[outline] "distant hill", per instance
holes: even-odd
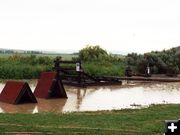
[[[8,54],[15,53],[19,53],[32,54],[41,54],[44,52],[40,51],[28,50],[20,50],[12,49],[8,49],[0,48],[0,53]]]

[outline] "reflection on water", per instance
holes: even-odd
[[[82,88],[77,88],[65,86],[68,97],[68,99],[53,99],[47,100],[38,98],[38,104],[27,104],[13,105],[0,102],[0,112],[4,113],[8,112],[9,113],[22,113],[55,112],[80,111],[88,111],[107,110],[118,109],[131,108],[135,108],[144,107],[153,104],[177,103],[180,103],[180,83],[137,83],[132,82],[128,83],[124,81],[122,86],[110,86]],[[33,92],[38,81],[29,81],[30,86]],[[0,93],[3,88],[5,84],[0,82]]]

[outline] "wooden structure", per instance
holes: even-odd
[[[59,77],[57,73],[58,72],[43,72],[42,74],[41,72],[40,80],[39,78],[38,83],[35,89],[34,94],[36,97],[48,99],[51,98],[67,98],[67,94],[66,93],[63,85],[60,78]]]
[[[84,71],[81,65],[81,61],[61,61],[56,59],[54,62],[55,64],[54,69],[55,69],[62,80],[63,84],[67,84],[68,85],[84,87],[88,86],[105,85],[111,85],[118,84],[116,85],[122,84],[121,80],[118,78],[111,78],[103,76],[99,77],[92,76],[84,72]]]
[[[150,77],[137,76],[134,76],[130,77],[120,77],[118,78],[122,80],[137,81],[147,81],[162,82],[180,82],[180,78],[178,77],[152,77],[154,76]]]
[[[12,104],[30,103],[37,103],[37,101],[30,88],[28,84],[29,83],[24,82],[10,81],[8,81],[5,86],[3,90],[0,95],[0,101]]]

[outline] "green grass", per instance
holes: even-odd
[[[57,56],[61,56],[63,60],[71,60],[73,56],[74,57],[77,55],[69,54],[38,54],[34,55],[28,54],[4,54],[0,53],[0,79],[33,79],[39,78],[40,73],[44,71],[52,71],[54,58]]]
[[[9,134],[13,132],[39,132],[36,134],[54,134],[52,135],[61,134],[76,134],[101,135],[107,134],[111,135],[113,134],[132,135],[136,134],[141,135],[156,135],[163,134],[164,130],[164,120],[171,119],[180,119],[180,105],[155,105],[157,106],[152,106],[148,108],[131,110],[111,111],[89,112],[70,113],[62,114],[49,113],[39,114],[0,114],[0,133],[5,134],[5,132],[9,132]]]
[[[124,76],[125,67],[125,63],[121,62],[117,63],[104,63],[92,62],[90,63],[83,63],[83,65],[82,65],[85,72],[91,75],[96,76]]]

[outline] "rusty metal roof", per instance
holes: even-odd
[[[14,81],[7,81],[7,82],[5,86],[0,95],[0,101],[12,104],[29,103],[37,103],[37,101],[28,84],[29,83],[24,82]]]
[[[66,91],[65,93],[64,87],[60,79],[58,79],[57,72],[43,72],[42,74],[41,72],[40,80],[39,78],[38,83],[35,89],[34,94],[35,96],[40,98],[44,98],[48,99],[49,98],[67,98]]]

